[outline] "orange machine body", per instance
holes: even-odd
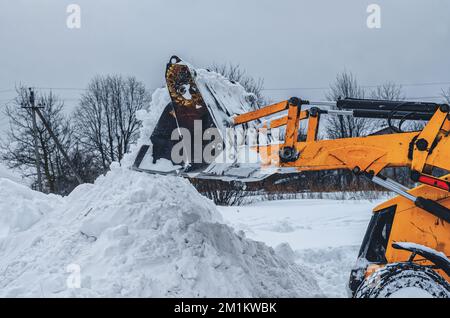
[[[450,171],[450,123],[447,112],[438,109],[422,131],[329,140],[317,140],[320,117],[320,113],[301,109],[301,103],[294,105],[288,100],[234,118],[236,125],[267,116],[283,111],[287,111],[287,116],[276,119],[266,126],[273,128],[286,125],[286,136],[283,144],[259,145],[257,149],[263,166],[273,166],[301,171],[309,171],[346,169],[359,173],[379,174],[383,169],[390,167],[408,167],[417,172],[429,172],[433,168],[439,168]],[[389,224],[390,232],[382,260],[375,262],[365,270],[367,275],[385,264],[408,261],[411,252],[392,248],[394,242],[411,242],[431,248],[450,257],[450,228],[447,222],[423,210],[406,198],[398,196],[374,208],[374,215],[390,209],[396,212]],[[419,196],[436,201],[448,208],[450,207],[450,192],[427,185],[422,185],[408,191],[412,195]],[[306,141],[297,141],[300,120],[308,120]],[[425,265],[431,265],[430,261],[416,256],[414,262]],[[425,150],[415,142],[420,139],[425,141],[428,146]],[[450,277],[441,270],[435,270],[449,282]],[[287,154],[290,160],[283,160],[282,153]],[[450,175],[440,178],[448,182]]]

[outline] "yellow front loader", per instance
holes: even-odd
[[[356,100],[349,99],[338,101],[337,105],[341,110],[324,110],[314,107],[302,110],[310,102],[295,98],[248,113],[237,116],[234,120],[235,124],[242,124],[281,109],[288,109],[288,115],[279,121],[286,125],[286,136],[283,144],[259,146],[258,151],[262,156],[262,165],[270,165],[274,164],[284,167],[291,167],[299,171],[348,169],[399,195],[375,208],[374,213],[361,247],[358,265],[352,272],[349,287],[354,297],[385,297],[407,288],[418,288],[435,297],[448,297],[450,290],[450,263],[448,259],[450,252],[450,174],[437,178],[423,172],[431,172],[435,167],[450,172],[450,130],[449,105],[439,105],[399,102]],[[317,140],[317,134],[320,118],[325,115],[352,116],[363,116],[367,118],[383,118],[383,113],[392,115],[396,108],[398,118],[406,115],[402,113],[415,113],[416,119],[429,119],[424,129],[420,131],[330,140]],[[407,167],[411,169],[411,177],[414,181],[423,184],[413,189],[408,189],[394,181],[383,176],[383,170],[389,167]],[[306,141],[298,141],[299,120],[308,120]]]
[[[376,207],[361,246],[357,265],[350,275],[349,289],[353,297],[388,297],[412,289],[419,290],[425,296],[450,297],[450,174],[442,173],[437,177],[433,173],[436,169],[450,173],[450,127],[449,106],[445,104],[354,99],[344,98],[333,103],[323,102],[312,102],[295,97],[269,106],[252,110],[245,98],[230,99],[237,83],[228,83],[221,93],[220,86],[203,81],[194,69],[174,56],[167,66],[166,78],[171,99],[152,136],[151,145],[143,146],[133,167],[136,170],[154,173],[168,173],[193,178],[253,181],[274,173],[332,170],[349,170],[399,195]],[[240,133],[250,130],[256,131],[256,141],[240,143],[253,154],[257,154],[257,160],[247,165],[234,159],[229,162],[216,159],[232,145],[227,141],[216,137],[214,149],[215,156],[212,161],[191,159],[189,155],[199,149],[203,150],[208,146],[204,138],[199,142],[188,140],[190,135],[195,136],[196,122],[200,124],[202,137],[207,135],[206,131],[215,128],[219,130],[221,137],[225,137],[224,129],[234,131],[233,141],[239,140]],[[318,132],[321,121],[325,116],[350,116],[361,118],[387,119],[394,132],[389,134],[377,134],[361,137],[326,140],[318,140]],[[411,190],[382,174],[385,168],[406,167],[410,169],[412,180],[419,185]],[[421,131],[404,132],[392,125],[393,120],[403,123],[408,120],[421,120],[427,123]],[[278,143],[270,135],[262,142],[258,134],[283,127],[284,137]],[[180,144],[185,145],[181,162],[175,162],[173,148]],[[174,164],[174,169],[159,170],[151,166],[163,160]],[[300,138],[299,131],[301,123],[306,121],[306,138]],[[180,135],[179,141],[173,139],[175,129]],[[215,139],[208,135],[207,141]]]

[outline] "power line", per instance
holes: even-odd
[[[425,97],[406,97],[404,98],[408,100],[417,99],[422,99],[420,100],[429,99],[444,99],[444,96],[429,96]]]
[[[327,90],[331,87],[327,86],[328,87],[301,87],[281,88],[265,88],[261,91],[272,91],[273,93],[282,94],[283,91],[310,90]],[[425,82],[423,83],[417,83],[397,84],[398,86],[407,87],[434,86],[441,85],[450,85],[450,82]],[[36,89],[49,90],[72,91],[76,91],[80,92],[88,90],[86,88],[72,87],[43,87],[35,87]],[[443,96],[410,96],[404,98],[407,99],[413,100],[416,99],[442,99]],[[61,98],[62,101],[73,102],[79,101],[79,98]],[[0,99],[0,103],[5,104],[12,102],[15,98],[10,99]],[[7,93],[16,91],[16,89],[9,88],[11,89],[4,89],[0,90],[0,93]],[[361,85],[360,88],[375,88],[380,85]]]
[[[263,88],[262,91],[275,91],[298,90],[322,90],[329,89],[329,86],[323,86],[319,87],[289,87],[267,88]],[[445,82],[434,82],[412,83],[407,83],[397,84],[398,86],[407,87],[433,86],[444,85],[450,85],[450,81]],[[54,90],[77,91],[86,91],[86,88],[74,87],[46,87],[33,87],[36,89]],[[375,88],[383,84],[377,85],[362,85],[359,87],[366,88]],[[11,88],[7,89],[0,90],[0,93],[13,92],[16,90]]]
[[[2,104],[6,104],[5,105],[10,103],[14,101],[16,99],[14,98],[10,99],[8,99],[0,100],[1,105]]]
[[[72,91],[85,91],[88,89],[84,88],[78,88],[72,87],[74,88],[68,87],[32,87],[36,89],[47,90],[53,90]],[[2,89],[4,90],[0,90],[0,93],[3,93],[16,92],[16,89]]]
[[[2,89],[4,90],[0,90],[0,93],[14,92],[16,90],[14,89]]]
[[[267,88],[261,89],[264,91],[277,91],[298,90],[326,90],[330,88],[329,86],[324,86],[322,87],[301,87],[279,88]],[[396,84],[396,85],[404,87],[413,87],[428,86],[449,85],[450,85],[450,82],[428,82],[426,83],[414,83],[400,84]],[[362,85],[359,87],[364,88],[376,88],[380,86],[382,86],[382,84],[378,84],[380,85]]]
[[[450,82],[430,82],[428,83],[417,83],[401,84],[398,85],[408,87],[415,86],[429,86],[446,85],[450,85]]]
[[[62,87],[34,87],[37,89],[54,90],[78,91],[85,91],[88,89],[84,88],[78,88]]]

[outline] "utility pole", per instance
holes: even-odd
[[[42,192],[42,178],[40,166],[41,160],[39,150],[38,141],[37,126],[36,113],[49,133],[51,137],[54,141],[58,149],[63,156],[72,172],[80,185],[84,182],[74,167],[67,153],[64,149],[56,136],[45,118],[39,108],[44,108],[44,105],[38,104],[36,107],[35,102],[35,94],[31,87],[29,89],[30,93],[29,98],[29,106],[21,106],[24,108],[30,108],[32,111],[33,133],[34,137],[35,154],[36,158],[36,164],[38,184],[38,190]]]
[[[29,105],[31,105],[27,108],[30,108],[32,112],[32,116],[33,134],[34,138],[35,158],[35,162],[37,173],[38,191],[42,192],[43,191],[42,182],[42,177],[40,163],[41,165],[41,159],[39,149],[38,138],[38,134],[36,118],[36,114],[35,97],[34,91],[30,87],[29,89]]]
[[[40,119],[49,133],[52,138],[57,146],[58,149],[63,156],[67,163],[70,169],[76,178],[79,184],[82,184],[83,182],[82,178],[79,175],[73,165],[68,155],[62,146],[48,123],[43,115],[39,109],[40,108],[35,108],[35,111],[38,115]]]

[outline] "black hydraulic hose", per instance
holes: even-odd
[[[393,130],[394,132],[398,133],[402,133],[401,127],[399,124],[399,127],[395,127],[392,123],[392,118],[398,111],[400,107],[405,105],[406,104],[405,102],[397,105],[392,109],[388,117],[388,124],[389,128]]]
[[[399,123],[398,128],[401,132],[403,132],[402,128],[401,128],[404,123],[407,119],[409,117],[416,114],[417,113],[414,113],[412,112],[407,114],[401,118]]]

